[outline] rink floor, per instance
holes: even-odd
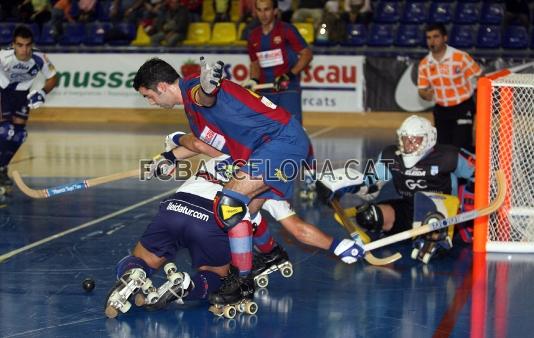
[[[403,243],[375,252],[376,257],[400,251],[405,258],[385,267],[374,267],[364,262],[347,266],[327,253],[298,243],[274,221],[269,222],[274,236],[288,251],[294,266],[294,274],[289,280],[276,273],[272,275],[268,289],[258,290],[256,296],[260,311],[254,316],[241,315],[231,320],[214,317],[202,302],[172,307],[163,311],[149,312],[136,308],[114,320],[106,318],[103,311],[106,294],[114,282],[114,263],[129,253],[146,226],[157,211],[158,201],[175,189],[179,182],[141,182],[133,178],[43,200],[31,199],[15,188],[5,207],[0,208],[0,256],[36,242],[42,242],[0,264],[0,337],[267,337],[330,337],[529,337],[534,331],[534,255],[485,255],[473,257],[471,247],[456,241],[451,253],[426,265],[410,259],[411,243]],[[20,171],[31,188],[51,187],[83,178],[99,176],[136,168],[139,158],[150,158],[161,149],[164,135],[174,130],[173,126],[109,125],[91,125],[87,126],[32,124],[28,140],[17,154],[10,169]],[[375,157],[382,147],[394,141],[394,130],[315,128],[309,130],[319,160],[330,159],[339,166],[348,158],[362,160]],[[339,238],[347,236],[344,230],[332,219],[332,210],[323,205],[302,203],[295,197],[294,206],[300,215],[326,232]],[[189,256],[183,251],[175,262],[181,270],[191,272]],[[94,278],[97,287],[90,293],[85,293],[80,284],[86,276]],[[157,285],[164,281],[160,272],[154,279]],[[70,234],[53,237],[69,229],[75,229]]]

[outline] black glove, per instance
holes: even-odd
[[[297,76],[290,71],[288,71],[288,72],[282,75],[276,77],[274,81],[274,87],[273,87],[275,91],[280,91],[288,89],[289,84],[290,80],[291,80]]]

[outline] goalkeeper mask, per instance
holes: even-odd
[[[427,119],[414,115],[412,115],[404,121],[397,131],[399,145],[399,149],[401,153],[404,165],[407,168],[411,168],[422,158],[429,153],[436,143],[437,135],[436,130]]]

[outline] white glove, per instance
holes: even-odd
[[[356,196],[357,196],[361,199],[368,202],[374,200],[379,195],[380,191],[385,184],[387,182],[383,181],[376,181],[375,183],[367,186],[363,186],[356,192]]]
[[[200,60],[201,71],[200,80],[201,87],[204,92],[209,95],[216,95],[219,89],[222,80],[222,76],[224,64],[222,61],[218,61],[214,64],[212,63],[208,64],[205,58],[202,56]]]
[[[46,93],[41,89],[39,90],[34,90],[30,92],[27,96],[28,102],[28,106],[30,109],[34,109],[40,107],[45,101]]]
[[[365,253],[364,245],[359,237],[357,237],[353,240],[349,239],[343,239],[341,242],[335,239],[331,246],[330,250],[337,256],[346,264],[351,264],[356,263],[358,259],[363,257]]]
[[[254,88],[258,83],[259,82],[255,79],[251,78],[242,83],[241,86],[245,88],[250,90],[254,90]]]
[[[157,177],[163,180],[168,180],[174,172],[176,168],[176,157],[170,152],[165,152],[155,157],[149,165],[148,170],[145,175],[145,179],[149,180],[155,177]]]
[[[339,198],[346,193],[357,193],[365,184],[363,179],[364,177],[362,173],[355,169],[349,167],[347,168],[339,168],[332,171],[330,175],[324,175],[316,184],[317,193],[320,200],[327,204],[335,197]]]
[[[179,131],[166,135],[165,140],[165,152],[168,152],[179,146],[180,146],[179,141],[180,138],[184,135],[186,135],[186,133]]]

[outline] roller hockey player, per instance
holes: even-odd
[[[436,130],[427,119],[414,115],[406,119],[397,131],[399,145],[392,145],[385,148],[380,155],[376,168],[376,177],[379,181],[370,176],[352,183],[347,179],[343,184],[334,186],[331,182],[323,181],[319,184],[322,198],[330,199],[348,192],[355,192],[361,197],[368,201],[352,210],[358,225],[370,233],[380,236],[394,234],[411,228],[414,222],[421,224],[422,218],[436,214],[426,214],[429,210],[417,210],[416,193],[435,193],[449,195],[457,195],[457,178],[463,178],[472,181],[474,172],[473,163],[468,161],[457,147],[446,145],[436,145]],[[447,250],[452,247],[452,229],[443,229],[429,234],[414,241],[414,251],[411,257],[420,259],[426,263],[441,249]],[[391,179],[400,199],[389,200],[378,203],[373,203],[373,199],[377,193],[375,188],[373,196],[365,196],[366,189],[361,189],[362,184],[377,187],[381,187],[380,181],[386,181]],[[446,201],[452,204],[442,207],[449,211],[436,217],[447,217],[455,214],[457,210],[451,211],[458,205],[456,197]]]

